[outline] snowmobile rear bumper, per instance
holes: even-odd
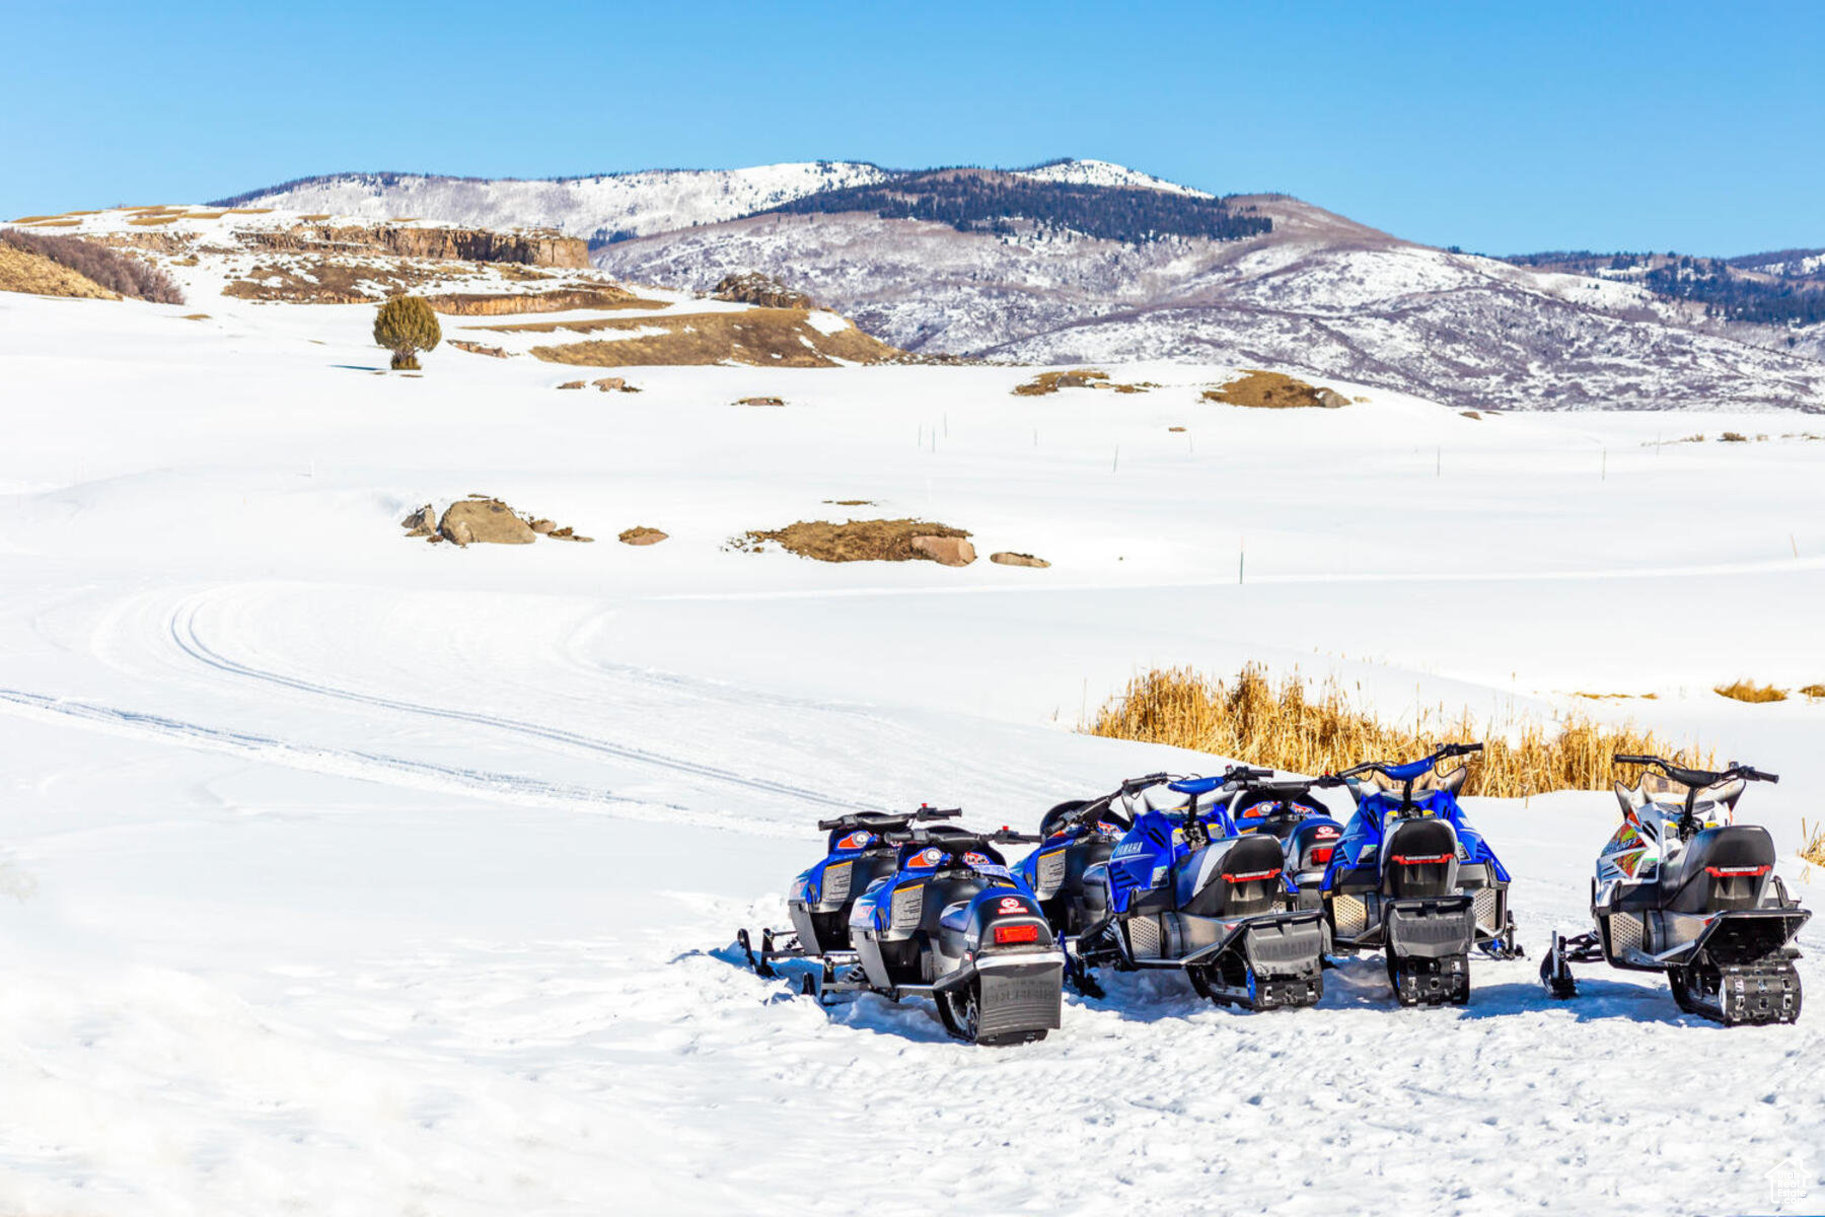
[[[930,986],[942,1019],[951,1034],[988,1044],[1017,1042],[1037,1038],[1061,1025],[1065,957],[1061,950],[984,955]],[[953,1024],[953,1006],[946,995],[974,986],[974,1035]]]
[[[1474,902],[1470,895],[1391,900],[1383,907],[1385,951],[1390,980],[1402,1005],[1464,1004],[1469,996],[1468,955],[1474,943],[1476,928]]]

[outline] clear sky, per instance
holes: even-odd
[[[0,83],[0,218],[83,207],[200,201],[320,172],[382,169],[525,178],[661,167],[731,167],[785,160],[860,159],[900,168],[963,163],[1016,166],[1064,156],[1105,158],[1216,192],[1281,190],[1414,240],[1487,252],[1582,248],[1734,253],[1825,244],[1825,2],[1502,3],[1076,3],[807,2],[485,3],[89,3],[7,3],[5,68]]]

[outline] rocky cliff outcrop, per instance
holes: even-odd
[[[427,227],[378,224],[364,225],[322,223],[297,225],[284,229],[245,229],[235,235],[246,248],[292,252],[372,252],[404,257],[513,263],[564,268],[583,268],[589,266],[587,244],[581,239],[562,236],[553,230],[539,229],[492,230],[483,228]]]

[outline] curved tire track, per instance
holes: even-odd
[[[264,682],[331,699],[503,731],[758,792],[844,810],[878,810],[869,805],[766,779],[751,777],[723,769],[524,720],[472,711],[437,707],[400,699],[361,693],[258,668],[228,658],[208,645],[196,630],[197,604],[193,601],[179,608],[169,619],[169,632],[176,645],[194,660],[220,672],[244,679]]]

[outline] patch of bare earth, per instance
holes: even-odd
[[[1031,380],[1015,387],[1013,394],[1023,396],[1049,395],[1066,388],[1104,389],[1126,394],[1139,393],[1158,386],[1149,382],[1123,383],[1113,382],[1107,372],[1093,369],[1078,369],[1067,371],[1055,371],[1040,373]]]
[[[486,327],[502,331],[621,333],[627,337],[533,348],[531,354],[547,362],[598,367],[735,365],[806,368],[881,363],[897,358],[902,352],[850,326],[829,334],[811,324],[809,310],[756,308],[745,311]]]
[[[1242,377],[1218,387],[1204,390],[1202,400],[1251,408],[1340,408],[1349,404],[1349,400],[1332,389],[1314,386],[1280,373],[1246,370]]]
[[[849,521],[841,524],[827,521],[799,521],[775,530],[752,530],[732,540],[730,547],[747,552],[762,552],[770,543],[798,556],[829,562],[938,560],[927,549],[914,544],[917,538],[954,538],[962,541],[971,535],[966,530],[927,521],[904,519]]]

